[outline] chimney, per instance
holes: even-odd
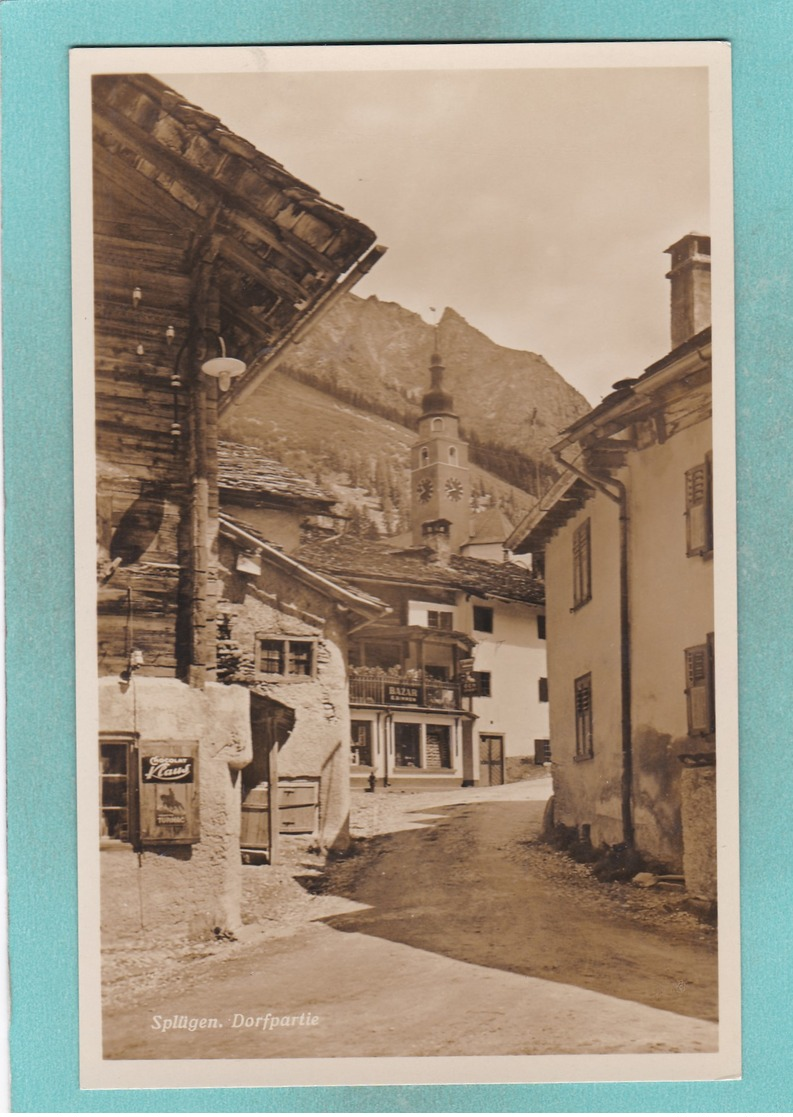
[[[671,267],[666,277],[671,280],[671,348],[675,349],[711,324],[711,260],[710,236],[690,233],[664,251],[671,255]]]
[[[421,526],[423,544],[432,551],[431,561],[443,566],[448,566],[450,562],[451,550],[451,541],[450,534],[451,522],[445,519],[438,519],[430,521],[425,521]]]

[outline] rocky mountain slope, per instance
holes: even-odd
[[[395,303],[348,295],[314,328],[281,365],[240,408],[232,408],[222,423],[222,436],[253,445],[337,493],[347,512],[361,509],[380,531],[397,532],[406,528],[409,506],[409,450],[414,439],[421,398],[429,383],[429,359],[436,345],[446,368],[446,382],[471,448],[474,509],[498,504],[513,522],[528,509],[539,491],[550,485],[556,470],[547,450],[563,428],[588,409],[587,401],[539,355],[500,347],[448,308],[435,328]]]

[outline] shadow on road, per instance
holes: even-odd
[[[365,904],[367,908],[322,920],[341,932],[358,932],[474,964],[568,984],[690,1016],[711,1020],[717,1019],[717,977],[715,944],[672,926],[661,930],[631,921],[626,914],[583,907],[568,887],[562,892],[551,880],[531,875],[520,845],[538,831],[544,802],[485,802],[430,809],[435,818],[425,828],[400,831],[357,843],[355,855],[331,863],[322,878],[303,881],[305,887]]]

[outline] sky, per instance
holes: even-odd
[[[669,350],[669,297],[665,249],[688,231],[709,233],[708,70],[698,67],[225,73],[157,75],[375,231],[388,252],[354,292],[397,302],[432,322],[449,305],[500,345],[539,353],[594,404],[622,377],[637,375]]]

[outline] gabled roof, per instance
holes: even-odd
[[[288,555],[279,548],[265,540],[250,526],[237,519],[222,513],[219,518],[220,533],[235,543],[244,551],[257,555],[262,561],[279,569],[333,601],[362,616],[372,619],[391,613],[390,607],[376,598],[361,591],[356,587],[347,585],[318,571],[306,563]]]
[[[221,409],[248,392],[288,340],[293,340],[328,303],[349,287],[376,262],[385,249],[373,248],[375,233],[228,129],[222,122],[148,74],[97,75],[93,80],[94,110],[94,166],[128,202],[129,221],[134,224],[144,212],[176,228],[200,235],[204,257],[213,260],[221,304],[221,329],[231,354],[248,362],[248,369],[220,399]]]
[[[475,544],[482,545],[496,543],[503,544],[513,530],[514,526],[499,507],[496,506],[471,517],[471,534],[464,545]]]
[[[301,509],[326,512],[337,500],[311,481],[302,477],[285,465],[261,454],[256,448],[234,442],[219,440],[218,445],[218,481],[221,497],[238,503],[270,505],[274,504],[295,506]]]
[[[542,582],[530,571],[518,564],[496,562],[465,556],[451,555],[447,566],[435,561],[433,553],[427,548],[393,549],[388,541],[372,541],[348,534],[304,545],[298,552],[299,558],[310,563],[314,568],[355,581],[387,583],[411,587],[459,590],[478,597],[489,597],[538,605],[544,604],[544,588]]]

